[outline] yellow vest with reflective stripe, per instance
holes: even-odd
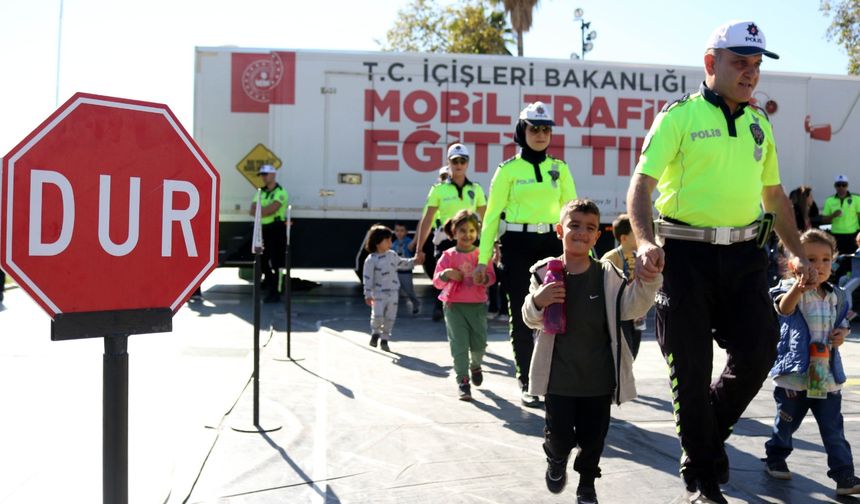
[[[825,216],[829,216],[837,210],[842,210],[842,215],[838,217],[833,218],[831,222],[831,232],[837,234],[849,234],[857,232],[860,228],[860,223],[858,223],[858,212],[860,212],[860,197],[849,192],[844,200],[840,200],[835,194],[826,199],[822,213]]]
[[[271,224],[277,220],[286,221],[286,213],[288,197],[287,191],[281,185],[276,185],[276,187],[268,192],[264,187],[261,192],[260,208],[264,208],[276,201],[280,202],[280,206],[276,212],[267,216],[263,216],[261,219],[261,225]],[[256,203],[256,196],[254,199]]]
[[[487,204],[484,192],[479,184],[471,181],[463,185],[462,192],[462,199],[458,191],[456,184],[449,180],[444,182],[436,184],[432,187],[428,195],[425,206],[425,213],[427,207],[437,207],[435,219],[443,224],[461,210],[468,210],[476,212],[477,208],[485,206]]]
[[[761,215],[761,196],[763,187],[781,184],[772,128],[765,114],[752,106],[743,106],[731,117],[721,98],[703,85],[698,92],[667,107],[657,116],[646,138],[636,171],[657,179],[658,198],[654,206],[663,215],[696,227],[745,226],[756,220]]]
[[[574,181],[568,166],[564,161],[548,156],[539,166],[542,182],[536,180],[534,166],[519,154],[498,166],[491,182],[488,202],[483,224],[480,242],[479,264],[487,264],[492,256],[495,241],[497,237],[501,214],[505,212],[505,221],[513,223],[534,224],[546,223],[553,224],[558,222],[561,208],[569,201],[577,197]],[[554,181],[553,172],[557,174]]]

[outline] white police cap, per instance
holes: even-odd
[[[535,126],[554,126],[555,124],[548,107],[540,101],[530,104],[520,112],[519,119],[525,121],[527,124]]]
[[[453,159],[459,157],[469,159],[470,155],[468,149],[464,145],[459,143],[455,143],[448,148],[447,155],[447,159]]]
[[[834,180],[834,183],[848,183],[848,177],[845,175],[837,175]]]
[[[753,21],[746,20],[744,21],[730,21],[719,26],[712,32],[707,42],[705,49],[726,49],[736,54],[747,56],[762,54],[774,59],[779,59],[779,55],[766,50],[766,42],[764,34]]]
[[[257,175],[261,175],[271,173],[276,173],[276,169],[273,165],[269,164],[265,164],[260,167],[260,168]]]

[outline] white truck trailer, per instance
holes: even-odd
[[[260,164],[272,163],[279,167],[277,180],[288,189],[292,213],[293,265],[305,267],[350,267],[367,228],[374,222],[414,224],[420,217],[424,200],[451,143],[464,142],[473,153],[468,177],[488,189],[495,166],[517,152],[511,136],[518,112],[528,103],[539,99],[552,107],[556,124],[550,153],[568,162],[580,196],[592,198],[600,205],[606,224],[625,209],[625,193],[647,130],[663,105],[697,89],[704,76],[701,68],[522,58],[482,55],[254,49],[230,47],[200,47],[196,49],[194,137],[221,174],[221,265],[248,258],[251,227],[249,211]],[[774,125],[784,187],[811,184],[820,202],[831,190],[835,174],[854,175],[860,187],[860,105],[860,79],[854,77],[773,73],[765,68],[754,98],[769,114]]]

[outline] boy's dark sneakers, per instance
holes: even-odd
[[[786,463],[785,460],[775,460],[769,461],[765,460],[766,468],[766,472],[775,479],[782,480],[791,480],[792,476]]]
[[[472,398],[470,389],[469,378],[465,377],[458,385],[459,389],[459,399],[462,401],[471,401]]]
[[[369,344],[372,347],[377,347],[378,341],[381,335],[377,334],[372,334]]]
[[[483,376],[481,368],[477,368],[471,370],[470,374],[472,383],[476,386],[481,386],[483,381]]]
[[[557,494],[562,492],[567,482],[567,475],[566,471],[568,459],[567,457],[561,460],[552,458],[547,451],[545,446],[544,450],[547,455],[547,467],[545,475],[545,482],[548,490],[552,493]]]
[[[697,486],[697,491],[691,496],[690,503],[693,504],[728,504],[728,501],[723,496],[718,483],[715,481],[704,482],[699,479]]]
[[[380,349],[383,351],[387,352],[391,352],[391,351],[388,344],[388,340],[383,339],[380,343]]]
[[[849,495],[860,494],[860,478],[854,475],[851,475],[837,480],[837,484],[836,493],[839,495]]]

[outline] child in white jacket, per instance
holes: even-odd
[[[644,316],[652,304],[663,277],[647,283],[637,279],[631,283],[623,273],[610,263],[596,261],[588,255],[600,235],[600,212],[595,203],[585,199],[576,199],[564,206],[556,232],[564,248],[565,282],[542,284],[549,258],[538,262],[531,269],[531,286],[522,308],[523,319],[527,326],[537,330],[529,377],[529,394],[545,396],[546,420],[544,448],[548,464],[545,479],[548,490],[560,494],[566,483],[566,468],[569,455],[573,447],[580,447],[573,466],[580,476],[577,492],[577,503],[597,503],[594,479],[600,477],[599,463],[609,425],[611,402],[619,403],[635,398],[636,392],[632,369],[633,357],[628,341],[622,333],[621,321]],[[566,333],[553,334],[542,331],[544,308],[553,303],[565,303]]]

